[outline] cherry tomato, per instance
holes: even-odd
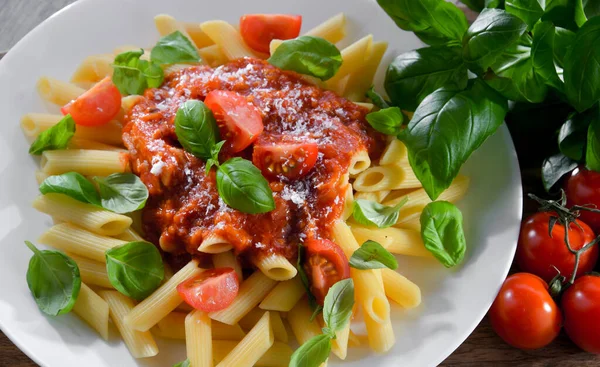
[[[267,177],[275,178],[278,176],[283,176],[290,179],[296,179],[305,175],[314,167],[318,156],[318,147],[316,143],[307,143],[286,143],[266,145],[255,145],[253,153],[253,162],[263,173]]]
[[[567,197],[569,207],[576,205],[585,205],[590,204],[595,206],[600,209],[600,173],[589,170],[584,167],[579,167],[572,171],[566,182],[565,190]],[[579,218],[590,226],[595,233],[600,233],[600,214],[582,210]]]
[[[535,349],[543,347],[553,341],[560,331],[562,320],[562,316],[555,302],[548,292],[548,286],[542,279],[535,275],[527,273],[518,273],[510,276],[506,279],[490,310],[489,315],[492,327],[503,340],[514,347],[522,349]]]
[[[256,107],[247,101],[245,97],[235,92],[220,90],[216,90],[208,93],[204,102],[208,108],[212,110],[220,130],[221,138],[225,139],[227,142],[224,148],[233,153],[240,152],[254,142],[262,132],[264,127],[262,121],[262,116]]]
[[[522,225],[516,255],[517,263],[521,271],[532,273],[539,276],[548,283],[557,273],[553,266],[557,268],[568,280],[574,271],[575,255],[570,253],[564,241],[565,227],[557,222],[552,229],[552,237],[549,236],[549,219],[556,213],[546,212],[539,212],[529,217]],[[574,223],[570,223],[569,236],[569,243],[574,250],[580,249],[585,245],[593,241],[595,237],[591,229],[583,221],[577,220],[579,227]],[[599,253],[598,246],[593,246],[581,254],[577,275],[581,275],[592,270],[597,261]]]
[[[585,275],[576,280],[574,284],[563,293],[561,304],[565,319],[564,324],[566,332],[572,341],[583,350],[592,353],[600,354],[600,277],[592,275]]]
[[[105,124],[111,121],[119,112],[121,108],[121,95],[118,89],[113,83],[109,76],[95,85],[76,99],[70,102],[60,110],[65,115],[70,114],[77,125],[87,126],[96,126]]]
[[[237,295],[239,290],[239,280],[234,269],[226,267],[227,268],[218,268],[207,270],[198,275],[184,281],[177,286],[177,290],[182,299],[191,306],[204,312],[212,312],[221,310],[227,308],[233,301]]]
[[[260,52],[266,53],[270,53],[270,42],[274,39],[286,40],[298,37],[302,22],[302,17],[298,15],[276,14],[247,14],[240,17],[240,31],[243,38],[247,45],[253,49]]]
[[[350,277],[350,270],[347,257],[339,246],[330,240],[322,239],[310,239],[305,243],[307,250],[307,260],[304,266],[308,277],[311,281],[311,291],[319,304],[323,305],[324,300],[330,287],[339,281]]]

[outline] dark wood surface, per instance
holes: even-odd
[[[562,335],[551,345],[541,350],[533,351],[522,351],[512,348],[503,342],[492,330],[485,318],[472,334],[442,365],[447,366],[523,366],[544,367],[548,366],[577,367],[600,366],[600,356],[595,356],[582,352],[571,343],[566,336]],[[10,48],[31,29],[56,11],[73,2],[75,0],[0,0],[0,51]],[[0,332],[0,367],[31,367],[36,365],[15,346],[4,334]]]

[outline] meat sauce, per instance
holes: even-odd
[[[298,242],[310,238],[331,238],[330,226],[341,216],[344,206],[348,170],[352,154],[365,148],[374,156],[378,155],[382,137],[368,127],[365,118],[367,110],[347,100],[307,82],[295,73],[281,70],[262,60],[244,58],[234,61],[215,69],[205,66],[192,66],[169,75],[161,88],[147,90],[142,98],[127,112],[123,134],[124,143],[129,150],[131,167],[149,189],[150,196],[143,213],[143,221],[146,237],[169,253],[199,255],[197,249],[207,236],[215,234],[227,239],[233,246],[236,253],[248,260],[273,252],[281,253],[291,261],[295,261]],[[316,142],[319,148],[317,163],[310,173],[298,180],[290,181],[284,178],[269,180],[276,206],[272,212],[257,215],[245,214],[229,207],[218,197],[214,169],[207,177],[204,162],[183,150],[177,140],[174,127],[175,114],[181,104],[190,99],[203,100],[211,90],[228,90],[240,93],[262,113],[264,128],[255,145],[277,142]],[[251,159],[252,146],[238,155]],[[229,158],[221,154],[221,161]]]

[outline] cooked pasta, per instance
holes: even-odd
[[[418,306],[421,302],[421,292],[418,286],[403,276],[395,271],[390,269],[382,269],[381,273],[386,295],[391,299],[405,308],[413,308]]]
[[[234,254],[230,250],[225,252],[221,252],[213,255],[212,258],[214,267],[217,268],[229,267],[234,269],[240,281],[243,279],[243,275],[241,267],[239,262]]]
[[[259,56],[246,45],[238,31],[230,24],[224,21],[218,20],[204,22],[200,26],[203,32],[209,37],[221,48],[228,59],[231,60],[238,58],[249,57],[255,57]]]
[[[316,320],[310,321],[313,313],[306,298],[302,298],[288,314],[287,320],[290,326],[298,344],[302,345],[310,339],[315,336],[322,334],[321,328],[319,324]]]
[[[259,305],[260,308],[265,310],[286,312],[290,311],[305,293],[304,287],[298,276],[292,279],[278,283]]]
[[[82,281],[88,284],[100,287],[107,288],[113,288],[108,276],[105,264],[97,261],[91,260],[87,258],[72,254],[68,254],[77,264],[79,268],[80,274]]]
[[[92,327],[104,340],[108,340],[109,318],[109,308],[108,303],[97,294],[84,283],[82,283],[78,297],[73,309],[73,310],[78,316]]]
[[[336,43],[340,41],[345,37],[346,33],[346,18],[343,13],[339,13],[305,33],[305,35],[323,38],[324,39],[332,43]]]
[[[257,367],[288,367],[293,351],[287,344],[279,342],[274,342],[264,355],[259,358],[255,365]],[[213,343],[213,355],[214,363],[217,364],[223,360],[234,348],[236,346],[236,342],[215,340]]]
[[[40,162],[41,170],[50,175],[56,175],[74,171],[86,176],[107,176],[114,173],[128,172],[129,168],[128,163],[122,155],[123,153],[115,151],[91,150],[85,150],[75,149],[73,150],[64,150],[44,151]]]
[[[364,100],[366,91],[368,90],[373,83],[374,78],[380,63],[387,49],[388,45],[386,42],[374,42],[372,46],[372,52],[364,65],[358,72],[351,74],[344,88],[344,96],[353,101],[359,101]]]
[[[359,175],[358,174],[368,169],[371,164],[371,161],[368,152],[365,150],[360,150],[352,156],[350,166],[348,171],[351,176]]]
[[[272,331],[269,312],[266,312],[262,317],[250,331],[216,367],[250,367],[254,366],[259,359],[270,349],[274,342],[274,336]]]
[[[411,229],[398,228],[392,227],[380,229],[367,227],[356,224],[351,225],[352,232],[358,242],[363,243],[369,240],[375,241],[382,245],[388,251],[395,254],[425,257],[431,257],[431,254],[425,247],[419,232]]]
[[[205,238],[202,242],[200,246],[198,247],[198,251],[206,253],[213,254],[230,251],[233,247],[231,243],[226,239],[218,235],[213,233]]]
[[[353,73],[359,72],[365,63],[367,57],[371,54],[372,50],[373,36],[369,35],[358,40],[352,44],[341,50],[342,64],[340,68],[334,77],[328,80],[327,85],[330,87],[334,86],[344,77]],[[339,93],[344,91],[335,91]]]
[[[296,276],[297,272],[297,268],[288,261],[285,257],[277,253],[273,253],[255,260],[255,266],[266,275],[272,279],[280,281],[288,280]]]
[[[43,99],[56,105],[63,106],[76,98],[85,92],[85,90],[72,84],[48,77],[43,77],[38,80],[37,87],[38,92]]]
[[[78,67],[71,77],[71,83],[79,84],[80,83],[96,83],[108,76],[111,76],[113,72],[112,64],[115,56],[111,54],[106,54],[104,55],[96,55],[88,56]]]
[[[185,322],[186,316],[194,310],[192,308],[192,311],[184,312],[175,311],[170,313],[158,322],[153,331],[154,334],[160,337],[171,339],[186,340]],[[211,327],[212,338],[215,340],[228,340],[237,341],[242,339],[246,334],[238,324],[232,325],[225,324],[212,320]]]
[[[206,313],[196,310],[187,315],[185,319],[186,346],[187,352],[187,356],[191,366],[198,367],[213,367],[212,346],[211,320]]]

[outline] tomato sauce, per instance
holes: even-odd
[[[291,261],[295,261],[298,243],[310,237],[331,239],[331,224],[342,215],[347,173],[352,155],[362,149],[367,149],[374,157],[380,153],[382,136],[370,129],[365,119],[367,110],[333,93],[308,83],[295,73],[281,70],[262,60],[245,58],[236,60],[215,69],[205,66],[193,66],[169,75],[161,88],[147,90],[144,96],[126,115],[123,137],[126,146],[129,150],[132,169],[148,187],[150,196],[142,215],[146,237],[169,253],[199,255],[197,249],[205,238],[214,233],[230,241],[236,252],[252,262],[252,258],[273,252],[281,253]],[[242,213],[227,206],[218,196],[214,170],[207,176],[204,171],[204,162],[183,150],[177,140],[174,127],[175,114],[180,104],[190,99],[203,100],[211,90],[230,90],[242,94],[262,112],[264,131],[255,143],[257,145],[284,141],[317,143],[319,148],[317,163],[310,173],[298,180],[269,179],[277,208],[269,213],[254,215]],[[252,146],[237,155],[251,159]],[[229,158],[222,153],[221,161]]]

